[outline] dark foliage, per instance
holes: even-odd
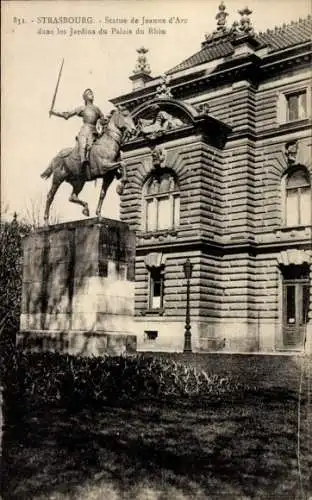
[[[0,227],[0,323],[1,357],[7,355],[5,351],[9,350],[9,355],[12,348],[15,344],[15,335],[19,328],[19,323],[21,300],[22,276],[22,238],[30,232],[30,226],[17,221],[16,217],[10,222],[1,222]]]
[[[193,368],[168,359],[158,359],[141,355],[125,357],[126,356],[87,358],[55,353],[24,353],[18,350],[16,354],[15,370],[10,370],[10,376],[6,385],[9,399],[13,380],[15,387],[15,399],[18,392],[18,402],[23,400],[25,405],[30,407],[46,405],[61,406],[70,409],[101,405],[152,399],[162,400],[174,397],[187,398],[198,396],[215,399],[227,394],[242,391],[243,387],[233,379],[216,375],[210,375],[203,371],[197,371]]]

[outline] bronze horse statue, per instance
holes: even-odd
[[[94,180],[98,178],[102,178],[102,185],[99,200],[96,211],[96,215],[100,217],[102,205],[108,188],[115,177],[121,180],[121,184],[118,188],[118,194],[122,193],[123,188],[127,181],[126,164],[120,160],[120,150],[123,143],[132,135],[136,134],[136,127],[128,110],[122,109],[116,109],[112,113],[106,126],[100,123],[101,130],[99,136],[94,143],[90,151],[88,166],[83,165],[82,166],[77,143],[74,148],[66,148],[61,151],[54,157],[49,166],[41,175],[42,178],[47,179],[53,174],[52,185],[47,195],[44,217],[45,224],[48,223],[50,207],[57,191],[60,185],[65,181],[71,184],[73,188],[69,201],[83,206],[83,214],[89,217],[89,208],[87,203],[77,197],[83,188],[86,181]]]

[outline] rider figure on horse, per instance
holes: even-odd
[[[107,121],[102,112],[97,106],[93,104],[94,99],[94,95],[92,90],[88,88],[83,92],[82,96],[85,104],[71,111],[61,112],[57,112],[53,110],[50,111],[50,115],[58,116],[67,120],[75,115],[83,118],[83,124],[78,134],[77,138],[81,163],[85,168],[89,162],[89,152],[93,143],[97,136],[96,124],[99,119],[103,120],[103,122]]]

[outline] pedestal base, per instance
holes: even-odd
[[[135,245],[135,234],[129,230],[125,223],[108,219],[90,219],[51,226],[37,231],[26,238],[24,244],[24,254],[21,321],[18,341],[26,348],[32,349],[66,351],[74,354],[99,355],[104,353],[117,354],[124,352],[134,352],[136,347],[136,339],[133,319],[134,311]]]

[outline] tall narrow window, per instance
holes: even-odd
[[[145,208],[144,212],[143,229],[145,231],[159,231],[171,229],[177,227],[179,223],[179,213],[180,209],[179,198],[180,194],[176,180],[171,171],[164,171],[163,173],[151,176],[147,181],[144,188],[144,202]]]
[[[150,270],[150,282],[149,305],[149,309],[163,309],[164,303],[164,273],[163,268],[159,267],[160,268],[154,268]]]
[[[287,226],[304,225],[309,225],[311,222],[311,187],[308,173],[304,167],[297,167],[292,173],[288,175],[286,179],[285,214],[285,222]]]
[[[287,109],[287,113],[286,115],[287,121],[292,121],[306,118],[307,114],[307,99],[306,90],[299,92],[286,95]]]

